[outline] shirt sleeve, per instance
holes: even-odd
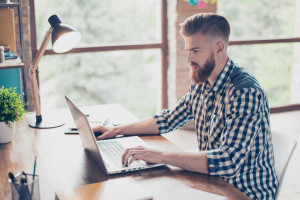
[[[193,119],[192,112],[192,95],[194,88],[194,87],[193,83],[189,89],[189,91],[185,96],[184,95],[173,109],[166,109],[162,110],[160,114],[154,115],[154,119],[155,119],[160,133],[167,133],[171,131],[175,130],[181,127]]]
[[[222,138],[223,137],[220,148],[207,151],[207,155],[210,175],[218,175],[226,177],[233,177],[240,170],[246,159],[254,143],[255,138],[260,131],[261,125],[263,122],[262,118],[264,117],[263,110],[264,99],[262,93],[259,89],[247,88],[238,91],[230,98],[226,114],[225,126],[222,132]]]

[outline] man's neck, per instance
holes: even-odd
[[[214,69],[208,79],[209,82],[211,86],[214,84],[220,74],[224,68],[229,58],[226,54],[226,56],[223,57],[225,58],[220,59],[218,63],[217,61]]]

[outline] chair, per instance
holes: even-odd
[[[287,136],[284,134],[274,131],[272,133],[273,148],[275,160],[275,167],[277,174],[279,182],[279,186],[276,195],[276,199],[278,199],[278,198],[282,184],[283,179],[289,162],[297,144],[296,140]]]

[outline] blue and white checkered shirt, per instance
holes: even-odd
[[[209,171],[210,175],[218,175],[237,188],[248,196],[253,199],[274,199],[278,185],[278,181],[274,165],[273,147],[270,129],[268,100],[263,90],[255,78],[243,69],[236,65],[229,59],[226,65],[212,87],[210,85],[208,81],[201,85],[192,84],[188,92],[178,103],[172,110],[164,110],[155,117],[160,133],[166,133],[179,128],[194,118],[198,144],[200,151],[207,151],[207,155]]]

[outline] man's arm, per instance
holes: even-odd
[[[191,93],[194,88],[194,85],[191,85],[188,93],[183,97],[181,99],[177,104],[172,110],[165,109],[160,114],[148,119],[134,123],[126,125],[115,127],[110,127],[98,126],[93,128],[93,132],[102,132],[101,136],[97,137],[97,140],[116,137],[118,135],[130,135],[153,134],[166,133],[179,128],[190,121],[193,117],[191,113]]]
[[[150,119],[143,120],[135,123],[114,127],[108,127],[100,126],[102,125],[93,128],[94,133],[95,132],[100,132],[102,133],[98,138],[97,136],[97,140],[116,137],[118,135],[132,135],[151,134],[158,134],[159,132],[156,122],[154,118],[148,118]]]
[[[192,153],[188,152],[168,152],[158,151],[150,148],[144,147],[139,147],[135,148],[132,148],[128,149],[124,152],[122,157],[122,161],[125,165],[129,165],[135,160],[143,160],[150,163],[162,163],[167,164],[178,167],[190,171],[198,172],[207,174],[209,173],[208,168],[208,163],[207,156],[205,151]]]

